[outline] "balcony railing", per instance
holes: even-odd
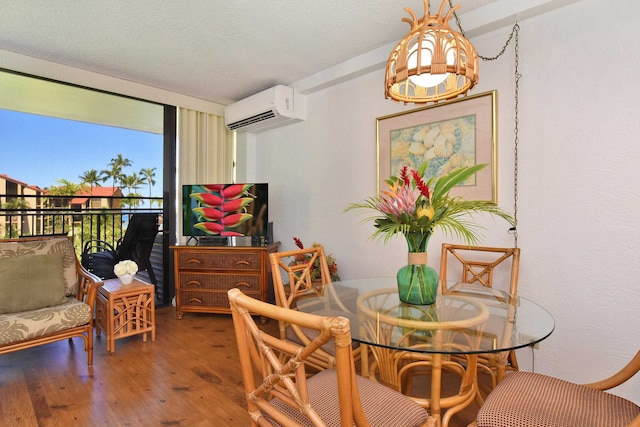
[[[14,238],[31,236],[62,235],[72,236],[76,250],[79,256],[86,242],[92,240],[103,240],[115,247],[124,234],[131,215],[145,212],[162,214],[162,198],[113,198],[108,204],[112,206],[118,206],[122,200],[126,200],[128,205],[139,207],[97,208],[82,208],[65,206],[64,200],[70,197],[56,198],[48,197],[45,204],[63,207],[11,208],[0,208],[0,239]],[[91,199],[111,199],[103,197],[87,197],[91,201],[87,204],[92,207]],[[8,197],[0,194],[0,200],[4,197],[9,200],[17,198],[14,196]],[[28,196],[20,196],[30,205]],[[156,203],[159,207],[149,207]]]

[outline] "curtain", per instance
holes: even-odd
[[[230,183],[234,181],[234,134],[226,129],[223,117],[206,113],[180,108],[178,119],[178,163],[177,167],[178,185],[187,184],[210,183]]]
[[[225,129],[224,117],[187,109],[179,108],[178,112],[177,173],[177,212],[181,213],[182,185],[187,184],[195,184],[232,183],[235,179],[234,167],[235,155],[235,134]],[[182,219],[179,213],[178,218],[177,230],[182,230]]]

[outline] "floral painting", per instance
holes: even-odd
[[[430,178],[445,175],[458,168],[476,165],[476,115],[470,115],[461,117],[402,129],[392,130],[390,134],[391,152],[391,175],[398,175],[404,166],[414,170],[425,162],[429,163],[423,177],[427,180]],[[475,185],[475,175],[474,175],[459,185]]]
[[[424,175],[424,179],[443,176],[458,168],[486,163],[487,167],[467,179],[451,190],[452,196],[460,196],[466,199],[493,203],[497,203],[496,119],[495,114],[497,91],[492,91],[476,95],[470,96],[445,103],[381,117],[377,119],[378,173],[378,190],[386,187],[384,183],[385,177],[398,175],[404,166],[414,170],[426,162],[427,168]]]

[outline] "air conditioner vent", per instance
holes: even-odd
[[[225,123],[228,129],[240,132],[258,132],[301,120],[301,119],[294,111],[294,92],[292,88],[282,85],[278,85],[256,94],[225,107]]]
[[[260,113],[232,123],[229,123],[227,126],[229,130],[234,130],[257,123],[263,122],[263,121],[275,118],[276,116],[275,111],[271,110],[261,113]]]

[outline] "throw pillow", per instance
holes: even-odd
[[[63,272],[64,276],[67,296],[75,296],[78,288],[78,280],[76,268],[76,256],[72,241],[66,237],[48,239],[47,238],[40,240],[13,242],[6,242],[0,241],[0,258],[31,255],[36,255],[60,252],[65,254],[63,264],[64,268]]]
[[[57,253],[0,258],[0,314],[21,312],[66,303],[65,284],[63,274],[63,266],[64,252]]]

